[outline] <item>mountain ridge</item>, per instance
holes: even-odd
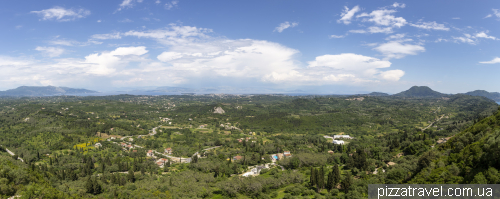
[[[44,96],[65,95],[80,94],[99,93],[96,91],[90,90],[65,87],[47,86],[21,86],[19,87],[14,89],[10,89],[5,91],[0,91],[0,96]]]

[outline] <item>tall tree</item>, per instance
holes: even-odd
[[[127,176],[128,181],[133,182],[131,183],[135,182],[135,175],[133,169],[130,169]]]
[[[352,176],[351,176],[350,172],[347,172],[347,173],[343,180],[342,181],[342,187],[346,195],[348,192],[350,187],[352,186],[353,182]]]

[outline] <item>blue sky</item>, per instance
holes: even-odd
[[[5,1],[0,8],[0,68],[0,91],[24,85],[31,86],[55,85],[109,91],[123,88],[169,86],[200,88],[218,88],[222,90],[271,90],[288,91],[297,89],[319,93],[355,93],[375,91],[396,93],[415,85],[425,85],[443,93],[457,93],[480,89],[498,92],[500,68],[500,2],[492,0],[478,1],[295,1],[238,1],[146,0],[90,1]]]

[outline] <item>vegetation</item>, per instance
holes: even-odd
[[[367,198],[367,184],[375,183],[499,183],[500,176],[497,172],[500,159],[497,152],[500,121],[497,104],[486,98],[466,95],[453,95],[446,98],[378,96],[338,96],[218,95],[141,96],[120,95],[97,97],[70,97],[66,96],[29,98],[0,98],[0,197],[19,195],[28,198],[268,198]],[[335,145],[329,137],[338,134],[351,135],[354,139],[344,140],[346,145]],[[254,177],[243,177],[250,169],[269,165]],[[282,158],[273,164],[271,155],[290,151],[291,157]],[[225,114],[213,113],[216,107],[223,108]],[[163,153],[167,148],[172,150],[171,154]],[[11,156],[6,149],[16,154]],[[442,144],[443,138],[450,139]]]

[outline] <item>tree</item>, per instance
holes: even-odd
[[[98,194],[102,193],[103,190],[101,185],[100,185],[95,177],[89,176],[85,185],[86,191],[86,192],[94,195],[98,195]]]
[[[198,162],[198,158],[197,154],[196,154],[192,156],[191,163],[197,163]]]
[[[133,183],[134,181],[135,183],[135,175],[133,170],[131,169],[130,169],[127,176],[127,180]]]
[[[316,177],[315,170],[312,166],[311,168],[310,181],[310,186],[312,187],[316,185],[315,178]]]
[[[353,180],[351,175],[350,172],[347,172],[347,173],[343,180],[342,181],[342,187],[345,193],[347,194],[349,190],[349,189],[353,184]]]
[[[335,187],[340,181],[341,176],[340,171],[337,164],[335,164],[333,168],[333,176],[332,174],[334,186]]]

